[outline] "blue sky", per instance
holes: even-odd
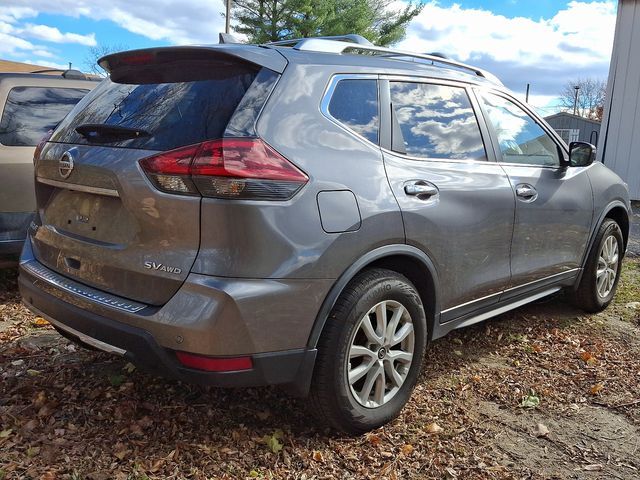
[[[407,38],[398,46],[415,51],[438,51],[491,70],[516,92],[524,92],[527,82],[532,84],[531,103],[538,107],[549,107],[564,84],[574,78],[587,76],[606,79],[615,23],[616,4],[614,0],[555,1],[549,0],[424,0],[425,10],[409,25]],[[2,0],[3,6],[0,10],[0,58],[57,67],[65,66],[69,61],[75,67],[86,71],[90,48],[98,46],[141,48],[159,45],[197,43],[217,43],[217,33],[223,29],[222,0],[71,0]]]

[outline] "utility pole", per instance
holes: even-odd
[[[574,103],[574,107],[573,114],[576,115],[577,115],[577,107],[578,95],[580,87],[581,86],[576,85],[574,88],[575,92]]]
[[[226,19],[225,26],[225,33],[229,34],[230,32],[230,26],[231,6],[231,1],[233,0],[226,0],[226,8],[225,21]]]
[[[529,101],[530,84],[528,83],[527,82],[526,93],[526,103],[530,102]]]

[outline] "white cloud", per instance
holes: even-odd
[[[74,33],[63,33],[57,28],[44,25],[39,25],[28,23],[16,33],[29,37],[54,43],[75,43],[88,46],[95,46],[96,44],[95,34],[82,35]]]
[[[616,2],[610,0],[591,2],[572,1],[551,18],[535,20],[523,17],[509,18],[484,9],[465,8],[457,4],[450,7],[440,6],[437,1],[428,2],[421,13],[409,26],[406,39],[399,44],[400,48],[414,51],[429,52],[439,51],[454,58],[486,68],[496,74],[511,88],[523,93],[527,82],[532,84],[532,92],[539,96],[552,96],[561,90],[563,84],[571,78],[589,76],[606,79],[612,47],[616,16]]]
[[[224,20],[221,14],[225,6],[221,0],[141,0],[134,2],[130,0],[111,0],[107,2],[100,0],[59,0],[54,3],[49,0],[1,0],[11,8],[18,8],[26,6],[37,12],[71,16],[76,18],[85,17],[94,20],[104,20],[111,21],[125,29],[153,40],[161,40],[171,44],[217,43],[219,32],[224,31]]]

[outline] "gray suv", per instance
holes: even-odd
[[[99,61],[111,76],[79,103],[54,132],[36,160],[37,213],[22,254],[19,284],[25,304],[73,340],[126,357],[139,366],[185,381],[222,386],[282,385],[296,395],[310,395],[315,412],[333,427],[351,433],[365,432],[393,419],[408,400],[418,377],[427,343],[445,334],[563,290],[588,312],[603,310],[614,296],[628,237],[630,204],[626,184],[595,159],[593,146],[577,142],[568,147],[537,114],[513,97],[491,73],[434,55],[421,55],[376,47],[357,36],[313,38],[265,45],[221,45],[146,49],[109,55]]]
[[[4,181],[0,190],[0,263],[5,259],[13,256],[13,263],[20,252],[26,235],[27,228],[33,217],[35,206],[33,163],[34,151],[37,145],[49,130],[53,129],[81,98],[98,84],[78,71],[42,70],[38,73],[0,73],[0,177]]]

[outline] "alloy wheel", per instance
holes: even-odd
[[[614,287],[618,269],[619,256],[618,239],[613,235],[609,235],[604,241],[601,248],[598,259],[598,264],[596,272],[596,286],[597,292],[600,298],[605,298],[610,294]]]
[[[346,368],[347,382],[354,399],[361,405],[368,408],[377,408],[389,402],[397,393],[405,381],[411,366],[415,345],[415,335],[413,322],[407,309],[398,301],[386,300],[376,304],[363,316],[353,334],[351,339]]]

